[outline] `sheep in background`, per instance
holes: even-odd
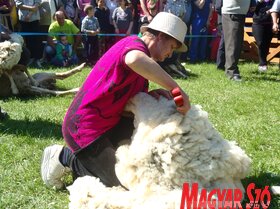
[[[16,95],[20,92],[19,91],[16,85],[12,76],[13,67],[18,63],[21,57],[22,49],[24,42],[23,37],[15,33],[11,33],[10,35],[9,33],[10,39],[0,43],[0,78],[2,74],[4,74],[8,77],[10,82],[11,88],[13,94]],[[26,69],[26,73],[32,84],[32,85],[37,86],[37,83],[32,77]]]
[[[144,93],[140,93],[133,98],[126,106],[126,110],[131,111],[135,117],[134,121],[135,129],[130,145],[123,145],[119,147],[116,154],[117,160],[116,168],[116,173],[120,181],[130,191],[126,191],[120,187],[107,188],[97,179],[93,177],[86,177],[78,178],[72,186],[68,187],[70,194],[70,208],[105,208],[132,209],[149,208],[172,209],[179,208],[182,191],[182,186],[184,182],[193,183],[197,182],[201,188],[205,188],[209,191],[215,188],[225,189],[226,188],[240,188],[243,192],[244,190],[240,180],[249,173],[251,161],[244,151],[233,142],[225,140],[222,137],[215,129],[208,119],[208,114],[197,105],[192,106],[191,110],[184,116],[177,112],[173,101],[167,101],[164,97],[157,100],[150,96]]]
[[[73,89],[60,91],[56,90],[56,80],[58,79],[62,80],[77,73],[82,71],[82,68],[84,68],[86,63],[82,63],[82,64],[72,69],[65,72],[54,73],[50,73],[44,72],[36,73],[31,76],[28,72],[26,66],[22,65],[14,65],[10,71],[12,79],[14,83],[17,88],[20,95],[56,95],[56,96],[76,93],[80,88],[75,88]],[[12,88],[10,86],[10,79],[3,75],[0,79],[0,96],[5,97],[10,96],[12,92]],[[36,82],[37,86],[34,86],[29,77]]]

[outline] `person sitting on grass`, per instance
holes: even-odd
[[[48,61],[52,59],[55,55],[56,53],[55,46],[60,34],[62,33],[67,35],[67,39],[69,43],[73,46],[73,51],[77,53],[77,49],[81,42],[80,30],[79,30],[71,20],[65,19],[65,15],[64,15],[63,11],[58,11],[55,13],[55,17],[56,21],[53,22],[49,27],[48,33],[47,44],[45,48],[45,55]]]
[[[52,58],[51,63],[56,66],[67,67],[71,65],[73,65],[78,64],[78,60],[77,56],[73,50],[72,45],[68,43],[67,36],[63,34],[59,36],[59,40],[56,45],[56,54],[54,58]]]

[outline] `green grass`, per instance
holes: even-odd
[[[195,65],[187,65],[191,70],[191,76],[186,80],[177,80],[180,85],[187,91],[193,104],[200,104],[209,114],[210,119],[218,131],[227,139],[236,141],[253,160],[251,173],[243,182],[246,187],[250,182],[254,182],[257,188],[262,188],[266,185],[280,185],[280,142],[279,138],[280,128],[280,71],[278,66],[274,66],[265,74],[259,74],[255,63],[241,63],[240,68],[244,81],[240,83],[233,82],[226,79],[223,72],[216,70],[215,65],[203,63]],[[43,149],[47,146],[56,143],[63,144],[61,125],[64,115],[74,96],[50,97],[39,97],[23,98],[13,97],[0,101],[0,106],[9,113],[10,119],[0,123],[0,208],[25,208],[68,208],[68,191],[55,191],[44,186],[40,177],[40,160]],[[90,69],[88,68],[81,73],[58,83],[59,88],[66,89],[79,86],[86,77]],[[273,196],[270,209],[280,209],[280,197]],[[49,71],[61,71],[61,69],[49,69]],[[151,84],[151,89],[158,86]],[[37,72],[33,68],[32,72]]]

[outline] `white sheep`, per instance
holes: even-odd
[[[184,182],[193,183],[197,182],[201,188],[205,188],[209,191],[215,188],[229,188],[233,189],[238,188],[244,191],[240,179],[244,178],[250,171],[251,160],[240,147],[237,146],[235,142],[224,140],[222,137],[208,120],[208,114],[197,105],[193,105],[188,114],[184,116],[177,112],[173,101],[167,101],[164,97],[157,100],[144,93],[140,93],[131,100],[126,107],[127,110],[133,112],[135,116],[135,130],[130,145],[123,145],[119,147],[116,154],[117,162],[115,169],[120,182],[130,191],[126,191],[120,187],[106,188],[96,177],[86,177],[78,178],[68,189],[70,192],[69,208],[84,208],[99,209],[103,208],[118,209],[139,209],[148,208],[171,209],[180,208],[180,204],[182,192],[182,186]]]
[[[16,95],[17,93],[18,95],[19,91],[16,85],[12,76],[12,69],[19,61],[21,57],[22,49],[24,42],[23,37],[15,33],[12,33],[8,35],[11,37],[10,39],[0,43],[0,78],[3,73],[8,76],[11,85],[12,93]],[[33,85],[37,85],[36,81],[32,78],[28,71],[26,71],[28,77]]]

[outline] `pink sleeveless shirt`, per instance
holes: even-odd
[[[148,81],[128,67],[125,63],[125,55],[132,50],[139,50],[150,56],[148,49],[144,42],[136,36],[130,36],[118,42],[103,55],[91,71],[80,90],[75,97],[65,116],[62,128],[63,135],[66,142],[72,151],[76,152],[87,146],[116,125],[119,121],[124,108],[128,100],[139,92],[148,92]]]

